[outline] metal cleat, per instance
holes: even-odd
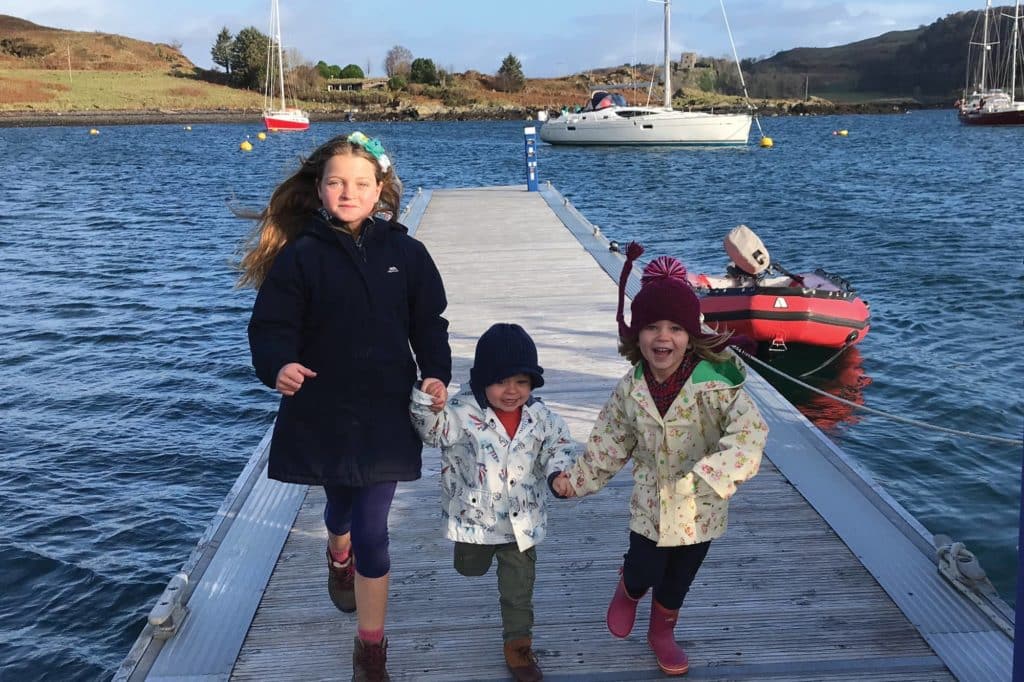
[[[175,634],[188,613],[188,609],[182,602],[184,590],[188,583],[188,575],[180,571],[169,582],[167,586],[148,616],[148,622],[153,628],[153,638],[167,640]]]

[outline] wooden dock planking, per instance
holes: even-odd
[[[676,633],[692,658],[689,679],[855,680],[948,680],[953,678],[922,637],[828,525],[767,459],[759,475],[742,488],[732,504],[729,533],[715,543],[684,605]],[[477,337],[494,321],[517,321],[537,340],[547,385],[537,393],[566,418],[576,440],[585,440],[595,415],[628,365],[614,352],[616,286],[537,195],[517,188],[435,191],[415,235],[427,244],[444,277],[448,293],[456,382],[466,382]],[[496,577],[464,578],[452,569],[451,543],[441,537],[436,451],[425,450],[423,479],[400,486],[391,515],[393,569],[388,621],[389,669],[394,680],[507,680],[502,653]],[[649,596],[641,605],[636,629],[627,640],[614,640],[605,629],[604,615],[627,539],[628,471],[600,493],[584,500],[551,503],[549,538],[538,547],[535,646],[547,680],[663,680],[645,641]],[[269,582],[232,673],[232,679],[280,680],[349,679],[356,616],[339,613],[327,598],[322,489],[310,488]]]

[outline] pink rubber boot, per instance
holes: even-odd
[[[655,654],[658,664],[662,671],[668,675],[682,675],[688,672],[688,658],[686,653],[676,642],[674,636],[674,628],[678,618],[678,610],[669,610],[652,600],[652,604],[648,635],[648,642]]]
[[[606,619],[608,629],[612,635],[618,638],[625,638],[630,634],[635,622],[637,606],[640,598],[635,599],[630,596],[625,587],[621,576],[612,599],[608,608]]]

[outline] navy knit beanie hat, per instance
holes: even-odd
[[[470,371],[470,382],[473,393],[482,409],[486,409],[488,405],[485,393],[486,386],[498,383],[511,376],[522,373],[530,376],[532,389],[544,386],[543,368],[539,366],[536,346],[530,336],[521,326],[511,323],[498,323],[491,326],[478,340],[475,351],[474,364]]]

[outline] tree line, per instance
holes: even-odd
[[[227,27],[221,28],[211,48],[212,62],[222,69],[225,82],[232,86],[260,91],[266,80],[268,50],[271,44],[270,38],[251,25],[233,36]],[[445,87],[451,77],[451,69],[439,68],[431,58],[415,57],[408,48],[396,44],[385,55],[383,65],[390,91],[405,90],[410,83]],[[291,65],[286,76],[301,98],[311,91],[323,90],[323,82],[330,79],[365,78],[370,74],[371,63],[367,61],[365,70],[358,65],[350,63],[344,67],[321,60],[314,65],[308,63],[295,51],[289,49],[287,62]],[[495,75],[495,83],[502,91],[513,92],[523,89],[526,81],[520,61],[511,53],[504,58]]]

